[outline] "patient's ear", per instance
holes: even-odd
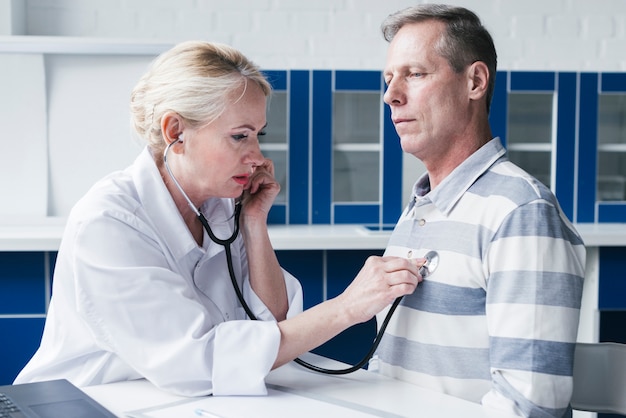
[[[478,100],[486,96],[486,94],[489,84],[489,71],[487,65],[481,61],[476,61],[469,66],[467,71],[468,79],[468,94],[471,100]]]

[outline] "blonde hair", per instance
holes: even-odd
[[[229,46],[221,44],[201,41],[189,41],[179,44],[157,57],[149,69],[141,78],[132,91],[130,104],[132,124],[135,131],[147,142],[155,157],[160,156],[166,145],[161,130],[161,119],[166,112],[174,112],[181,116],[188,127],[195,128],[208,124],[222,113],[237,90],[243,88],[244,93],[249,80],[255,82],[268,97],[271,92],[271,86],[258,67],[240,52]],[[233,97],[241,97],[242,94]]]

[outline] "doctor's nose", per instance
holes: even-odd
[[[262,154],[259,143],[255,142],[256,143],[252,144],[245,157],[245,162],[254,166],[258,166],[262,165],[265,161],[265,156]]]

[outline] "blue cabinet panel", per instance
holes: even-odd
[[[335,72],[335,90],[345,90],[368,91],[375,90],[380,92],[383,81],[382,76],[380,71],[359,71],[349,70],[345,71],[339,70]]]
[[[579,96],[579,134],[578,187],[578,201],[577,222],[595,222],[597,159],[597,131],[598,109],[598,73],[581,73],[580,77]]]
[[[626,73],[601,73],[601,79],[600,92],[626,92]]]
[[[44,314],[46,309],[45,290],[45,281],[46,261],[44,252],[0,252],[0,314]]]
[[[383,144],[383,173],[382,206],[383,210],[382,219],[382,224],[391,224],[396,222],[406,202],[402,202],[402,180],[403,152],[401,147],[400,140],[392,121],[390,107],[385,105],[384,107],[383,128],[384,141]]]
[[[0,385],[12,384],[14,379],[24,366],[30,359],[39,346],[45,320],[42,318],[0,318],[0,332],[3,336],[12,336],[10,342],[3,337],[0,347],[0,357],[2,360],[2,365],[0,368]]]
[[[332,72],[328,70],[313,71],[313,84],[312,145],[311,143],[313,161],[312,168],[312,224],[331,224],[332,180],[332,119],[333,99],[332,92]]]
[[[356,364],[367,354],[375,337],[376,331],[376,322],[374,318],[369,321],[351,327],[333,339],[312,351],[318,354],[351,364]],[[382,255],[383,251],[371,250],[339,250],[327,252],[328,297],[331,298],[341,293],[351,282],[359,272],[368,256],[373,255]]]
[[[310,127],[309,120],[309,85],[310,71],[290,71],[290,80],[289,99],[290,103],[289,120],[289,179],[288,183],[289,215],[288,223],[295,224],[309,224],[308,214],[309,210],[309,131]]]
[[[511,72],[510,77],[510,91],[546,91],[550,92],[555,90],[555,80],[556,74],[553,72]]]
[[[576,125],[571,122],[576,120],[577,75],[574,73],[560,73],[558,76],[558,83],[557,106],[558,110],[557,117],[557,132],[555,152],[558,158],[556,158],[555,171],[556,176],[555,193],[565,214],[570,220],[574,220],[574,205],[575,183],[572,179],[576,179]]]
[[[283,70],[263,70],[262,72],[266,77],[274,90],[287,90],[287,71]]]
[[[288,72],[284,70],[264,70],[263,73],[270,83],[274,91],[287,91],[288,79]],[[268,224],[287,224],[287,208],[285,204],[279,203],[275,203],[270,210],[268,217]],[[288,124],[286,120],[284,124]],[[280,186],[285,187],[285,184]]]
[[[598,214],[598,218],[601,222],[605,222],[609,223],[613,222],[618,223],[624,222],[626,219],[626,205],[621,202],[600,202],[597,204]]]
[[[324,276],[324,252],[315,250],[307,251],[299,251],[284,250],[280,251],[276,251],[278,260],[282,267],[299,280],[303,288],[304,304],[304,308],[307,309],[323,301],[324,299],[324,286],[323,282]]]
[[[624,256],[626,253],[626,247],[601,247],[599,255],[600,258],[599,263],[599,293],[598,308],[601,310],[626,310],[626,259]]]
[[[338,204],[334,206],[335,224],[378,224],[380,217],[380,206],[376,204],[367,205],[367,204]]]
[[[509,73],[507,72],[497,72],[492,100],[490,108],[489,121],[493,137],[499,137],[506,148],[507,130],[508,100],[508,94],[507,90]]]

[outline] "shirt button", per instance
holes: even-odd
[[[419,226],[424,226],[426,222],[426,220],[422,218],[421,220],[420,218],[418,222]]]
[[[409,260],[412,256],[412,250],[409,250],[407,254],[407,258],[409,258]]]

